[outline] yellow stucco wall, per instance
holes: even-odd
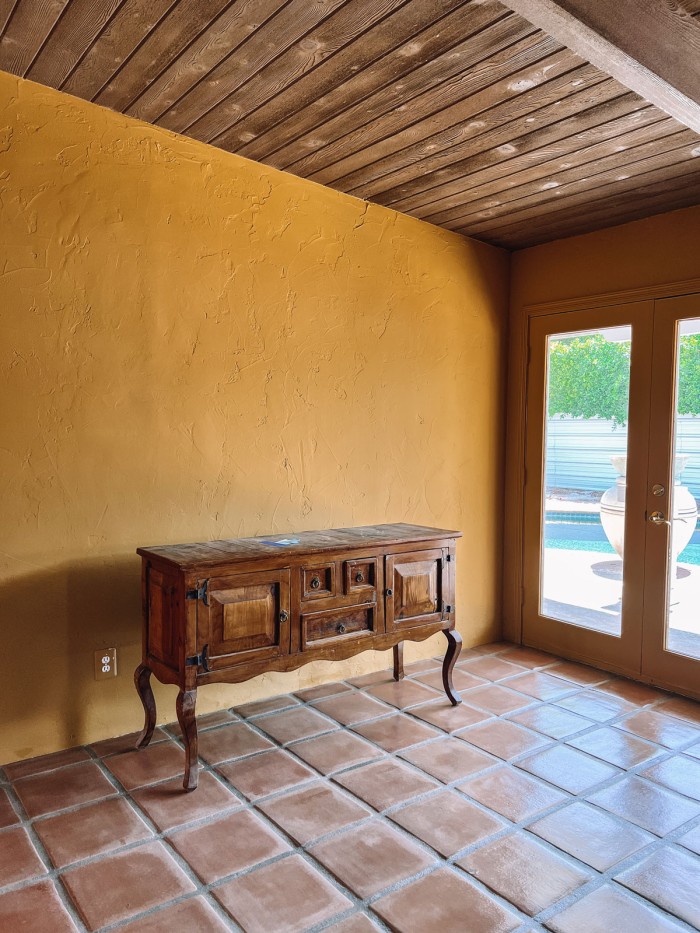
[[[0,446],[2,641],[0,763],[140,728],[141,715],[131,678],[140,653],[139,545],[401,520],[461,528],[467,532],[458,553],[458,623],[468,645],[489,640],[499,633],[504,342],[509,260],[505,253],[25,81],[0,73],[0,314],[0,390],[4,418]],[[318,663],[289,674],[200,691],[200,712],[386,665],[388,658],[370,653],[342,664]],[[109,645],[119,649],[119,677],[103,683],[93,680],[93,651]],[[174,689],[157,690],[160,721],[174,719]],[[442,649],[442,640],[412,648],[414,658]]]
[[[683,281],[700,276],[700,206],[662,214],[587,234],[560,240],[512,253],[512,293],[511,306],[512,324],[516,327],[527,305],[647,287]]]

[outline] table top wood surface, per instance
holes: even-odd
[[[463,532],[405,523],[393,523],[356,527],[264,535],[245,538],[137,548],[137,552],[140,556],[169,562],[182,570],[232,561],[276,557],[286,554],[290,556],[349,550],[365,546],[377,548],[414,542],[419,542],[462,537]],[[276,542],[291,540],[296,543],[281,545]]]

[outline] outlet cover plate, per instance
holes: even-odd
[[[117,676],[117,661],[116,648],[104,648],[106,649],[96,650],[94,654],[94,664],[95,680],[101,680],[111,678]]]

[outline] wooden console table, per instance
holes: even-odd
[[[197,787],[197,733],[195,710],[197,687],[216,682],[238,683],[268,671],[290,671],[316,659],[344,659],[366,650],[394,649],[394,680],[403,678],[403,640],[420,641],[442,630],[449,641],[443,664],[443,686],[452,705],[461,702],[452,685],[452,670],[461,648],[461,639],[455,628],[455,543],[462,533],[407,524],[388,524],[363,527],[137,549],[142,559],[143,663],[135,670],[135,684],[145,710],[145,724],[136,747],[148,746],[156,724],[156,708],[150,681],[152,672],[163,683],[178,684],[177,713],[186,749],[185,790]]]

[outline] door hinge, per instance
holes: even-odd
[[[208,645],[204,645],[201,653],[187,658],[186,661],[186,666],[191,666],[202,667],[205,672],[209,672],[211,670],[208,663]]]
[[[208,584],[209,580],[206,580],[198,584],[196,589],[188,590],[186,593],[186,600],[202,600],[205,606],[209,605],[207,600]]]

